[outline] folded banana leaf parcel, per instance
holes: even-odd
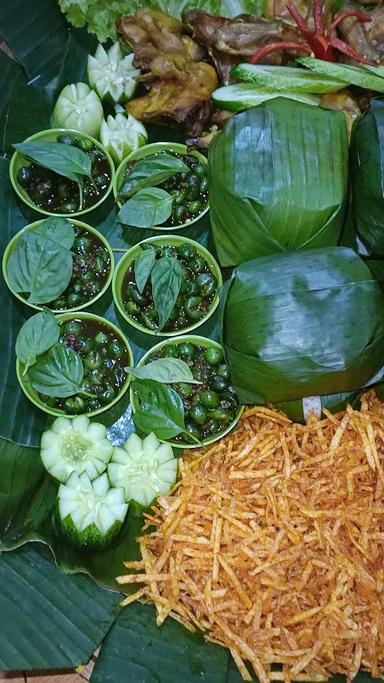
[[[353,207],[357,231],[362,241],[370,252],[380,257],[384,257],[384,100],[372,100],[369,109],[355,121],[352,128],[350,162],[351,160],[351,172]]]
[[[251,260],[237,267],[223,294],[222,303],[222,340],[233,383],[241,401],[246,404],[282,403],[310,396],[322,396],[358,391],[377,377],[384,365],[384,294],[379,283],[366,264],[352,249],[341,247],[325,248],[274,255]]]
[[[232,117],[210,145],[208,160],[210,189],[210,212],[213,235],[219,259],[223,267],[237,265],[252,258],[291,250],[338,245],[345,218],[348,187],[348,137],[343,112],[332,111],[282,98],[276,98]]]

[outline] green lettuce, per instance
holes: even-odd
[[[121,15],[131,15],[138,9],[145,6],[160,10],[175,17],[180,18],[182,13],[185,9],[198,9],[206,11],[212,14],[233,17],[243,13],[263,14],[265,0],[125,0],[111,0],[107,3],[103,0],[59,0],[60,9],[66,16],[69,23],[78,28],[87,26],[88,32],[95,34],[100,42],[104,42],[109,39],[116,39],[116,31],[115,22]]]

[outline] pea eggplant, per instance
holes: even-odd
[[[18,170],[16,176],[16,182],[22,188],[37,207],[52,214],[70,214],[87,209],[97,204],[107,192],[111,182],[111,167],[106,155],[89,139],[80,135],[66,134],[58,135],[56,141],[62,144],[72,146],[85,152],[91,160],[91,176],[84,178],[81,194],[77,183],[57,173],[34,162],[29,165],[21,166]]]
[[[219,282],[208,262],[198,251],[196,247],[187,242],[177,246],[172,244],[159,246],[154,243],[143,243],[142,250],[134,261],[130,263],[122,283],[120,297],[126,314],[140,325],[152,331],[159,331],[159,321],[162,317],[162,299],[157,294],[157,279],[163,281],[169,274],[170,288],[173,298],[168,309],[167,320],[160,330],[165,333],[174,333],[194,326],[205,318],[212,310],[217,297]],[[171,267],[172,259],[176,259],[180,265],[178,282],[176,287],[174,274],[166,266],[168,262]],[[165,272],[158,275],[158,269],[163,263]],[[170,300],[170,295],[168,291],[166,301],[168,307]]]
[[[191,370],[193,377],[200,384],[184,383],[172,384],[172,388],[176,391],[182,400],[184,409],[186,433],[190,435],[191,441],[203,441],[220,434],[235,420],[240,407],[236,392],[231,384],[228,369],[225,363],[222,350],[219,346],[205,347],[194,341],[181,340],[172,344],[167,344],[160,347],[148,358],[148,362],[161,358],[177,358],[185,361]],[[182,433],[174,438],[175,443],[186,441],[186,434]]]

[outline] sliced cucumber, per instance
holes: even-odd
[[[102,104],[97,94],[84,83],[77,83],[66,85],[61,92],[56,102],[51,119],[51,127],[75,129],[98,139],[101,124],[104,114]]]
[[[106,426],[95,422],[91,423],[87,416],[79,416],[72,419],[61,417],[57,418],[49,429],[43,433],[41,440],[41,458],[45,467],[52,476],[62,482],[66,482],[69,476],[74,472],[78,474],[85,472],[91,480],[105,471],[113,451],[112,443],[106,438]]]
[[[148,135],[144,125],[129,114],[127,115],[118,112],[115,117],[110,115],[102,122],[100,132],[100,139],[105,148],[107,149],[116,163],[120,163],[124,157],[147,143]]]
[[[298,67],[285,67],[262,65],[257,65],[246,63],[242,63],[235,67],[231,73],[232,77],[238,80],[253,83],[261,88],[271,92],[291,92],[300,93],[321,94],[335,92],[344,88],[348,83],[343,82],[343,80],[335,78],[330,75],[317,75]]]
[[[136,433],[131,435],[123,448],[114,448],[112,459],[108,467],[108,475],[112,484],[124,488],[126,501],[134,501],[144,506],[150,505],[154,498],[160,494],[164,495],[168,493],[171,487],[176,482],[178,462],[173,453],[171,446],[159,442],[155,435],[152,433],[142,440]]]
[[[216,89],[212,96],[214,101],[217,106],[226,110],[236,112],[249,108],[254,107],[268,100],[278,97],[282,97],[317,106],[320,102],[320,98],[314,95],[289,92],[270,92],[264,91],[256,86],[246,83],[240,83]]]
[[[362,67],[330,62],[309,57],[305,57],[295,60],[315,73],[328,77],[343,79],[347,85],[353,85],[370,90],[380,92],[384,92],[384,79],[380,76],[373,73]]]
[[[86,472],[78,475],[74,472],[69,478],[66,484],[61,484],[59,488],[56,512],[56,525],[61,535],[73,545],[89,549],[103,547],[111,542],[118,535],[126,516],[128,507],[124,499],[124,489],[111,487],[106,473],[91,482]]]
[[[114,103],[126,101],[133,97],[141,71],[133,67],[134,53],[124,56],[118,43],[114,43],[108,52],[99,43],[94,57],[90,55],[88,58],[88,80],[91,87],[95,89],[101,99],[107,99]]]

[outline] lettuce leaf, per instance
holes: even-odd
[[[86,25],[89,32],[95,34],[100,42],[104,42],[109,39],[116,39],[116,32],[115,23],[119,16],[133,14],[138,8],[147,6],[159,10],[176,17],[180,19],[182,12],[186,9],[198,9],[206,11],[212,14],[233,17],[243,13],[262,14],[264,10],[265,0],[111,0],[107,3],[103,0],[59,0],[60,9],[66,15],[66,19],[75,27],[80,28]]]

